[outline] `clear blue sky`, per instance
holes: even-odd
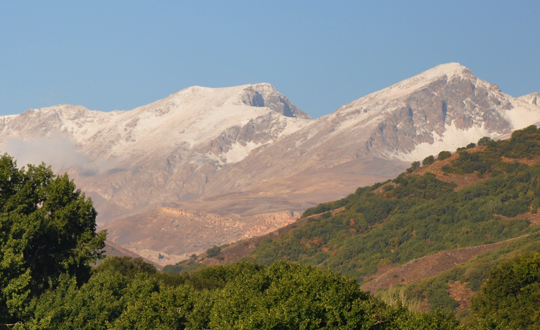
[[[479,77],[499,85],[504,92],[517,96],[540,90],[540,1],[290,1],[0,1],[0,115],[20,113],[29,108],[38,108],[61,103],[78,104],[97,110],[129,109],[155,101],[181,89],[194,85],[220,87],[262,82],[271,83],[294,103],[313,117],[322,116],[349,102],[442,63],[459,62],[469,68]]]

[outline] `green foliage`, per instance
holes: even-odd
[[[438,160],[443,160],[451,157],[451,152],[447,151],[442,151],[438,154],[437,159]]]
[[[15,329],[337,329],[456,329],[457,321],[453,316],[436,312],[429,314],[409,311],[399,303],[390,306],[362,291],[356,282],[327,270],[321,271],[311,267],[281,261],[266,267],[250,263],[241,263],[225,266],[209,267],[191,274],[165,275],[147,271],[148,267],[131,267],[128,259],[117,260],[96,271],[88,282],[79,287],[73,277],[62,275],[55,290],[50,289],[32,303],[30,310],[33,317],[23,324],[17,325]],[[132,260],[133,265],[141,263]]]
[[[498,159],[493,157],[489,154],[476,152],[474,153],[470,153],[466,151],[461,151],[458,158],[452,162],[452,165],[443,167],[443,171],[461,174],[466,173],[472,173],[476,172],[482,175],[483,174],[491,171],[492,166],[497,163]]]
[[[528,211],[528,207],[540,202],[534,193],[529,195],[528,191],[540,191],[540,182],[529,178],[540,177],[540,167],[535,166],[529,167],[525,166],[519,171],[493,177],[456,192],[455,185],[438,180],[433,174],[401,176],[394,180],[395,188],[375,194],[372,189],[367,189],[355,200],[346,205],[344,211],[328,218],[311,219],[304,226],[293,229],[274,240],[261,243],[248,259],[267,264],[279,259],[295,261],[332,269],[360,280],[365,276],[374,273],[380,265],[391,263],[403,263],[439,251],[461,247],[485,244],[518,236],[530,232],[529,222],[525,219],[508,221],[495,214],[514,216]]]
[[[482,286],[481,290],[472,300],[472,310],[480,320],[486,320],[497,325],[499,327],[508,327],[514,329],[538,329],[540,326],[540,253],[526,253],[493,268],[486,283]]]
[[[282,262],[278,262],[252,276],[240,277],[230,283],[218,294],[210,319],[210,328],[215,329],[382,329],[386,328],[405,329],[431,329],[437,327],[444,329],[455,329],[457,324],[454,317],[413,313],[400,306],[390,307],[361,291],[355,282],[328,271],[321,272],[314,268]]]
[[[490,141],[484,151],[462,151],[457,159],[452,162],[450,168],[461,173],[483,173],[484,180],[455,192],[456,185],[439,180],[432,172],[421,175],[400,175],[394,181],[361,188],[351,197],[338,201],[344,210],[338,213],[311,219],[304,225],[290,230],[277,238],[263,242],[246,259],[269,265],[276,260],[283,259],[312,265],[324,269],[328,268],[361,281],[367,276],[376,272],[379,267],[396,263],[401,264],[440,251],[492,243],[536,232],[525,217],[509,220],[504,217],[512,218],[527,212],[536,212],[540,203],[540,165],[529,166],[515,162],[502,161],[500,149],[506,150],[505,141]],[[448,280],[442,281],[431,289],[421,288],[422,299],[428,299],[431,308],[453,311],[457,303],[448,294]],[[459,275],[477,290],[486,276],[487,268],[476,268]],[[527,129],[531,132],[528,136],[536,140],[537,130]],[[526,139],[518,143],[526,143]]]
[[[491,138],[487,137],[483,137],[477,142],[478,146],[488,145],[488,143],[492,142],[490,141],[494,141]]]
[[[361,291],[356,283],[329,272],[321,272],[310,267],[304,267],[283,262],[278,262],[254,276],[241,276],[225,287],[216,300],[210,323],[211,327],[215,329],[267,329],[271,328],[312,329],[333,329],[346,326],[353,327],[349,319],[349,315],[352,311],[354,302],[360,305],[370,296]],[[378,319],[372,319],[371,313],[363,313],[354,322],[363,321],[367,323],[375,323]]]
[[[101,256],[100,250],[104,247],[105,232],[96,235],[96,213],[90,200],[78,190],[67,175],[55,176],[51,169],[42,164],[38,166],[28,165],[27,169],[18,169],[14,160],[5,154],[0,159],[0,321],[11,322],[24,316],[24,310],[32,298],[37,296],[56,282],[60,275],[65,273],[76,277],[81,282],[87,280],[91,274],[89,264]]]
[[[501,162],[501,157],[514,158],[514,159],[523,158],[532,158],[540,154],[540,133],[534,124],[525,129],[513,132],[510,140],[494,141],[486,137],[479,140],[479,144],[486,145],[487,149],[483,152],[478,152],[472,153],[466,152],[464,148],[458,149],[460,156],[457,160],[453,161],[451,165],[443,167],[443,171],[450,173],[471,173],[476,172],[481,175],[495,171],[500,170]]]
[[[457,303],[447,294],[448,290],[448,284],[452,282],[462,282],[466,287],[474,292],[478,292],[483,282],[488,278],[490,270],[494,267],[526,251],[533,251],[540,252],[540,233],[537,228],[535,232],[525,237],[510,241],[499,247],[484,253],[470,260],[434,277],[410,284],[405,287],[402,300],[409,301],[427,300],[429,306],[432,310],[438,307],[443,310],[452,311]],[[458,316],[462,317],[468,315],[466,311]]]
[[[176,265],[167,265],[163,267],[162,271],[166,273],[173,274],[179,274],[184,268],[180,265]]]
[[[207,257],[211,258],[214,257],[218,256],[221,251],[221,248],[217,246],[215,246],[207,250]]]
[[[57,287],[44,293],[38,300],[33,302],[30,309],[32,318],[23,324],[22,329],[107,329],[109,324],[122,314],[124,303],[122,298],[128,291],[129,283],[128,279],[117,272],[104,271],[95,274],[79,289],[75,277],[62,276]]]
[[[428,165],[433,164],[435,160],[434,156],[431,155],[427,157],[422,161],[422,165]]]
[[[133,278],[137,273],[143,273],[151,275],[157,272],[156,268],[151,264],[145,262],[140,258],[131,258],[126,256],[122,257],[113,257],[107,256],[107,258],[97,266],[94,272],[103,272],[111,270],[119,272],[124,276],[129,278]]]
[[[311,215],[317,214],[321,214],[326,212],[340,208],[347,204],[351,201],[357,199],[357,198],[360,193],[357,192],[335,202],[320,204],[318,206],[311,208],[310,208],[303,212],[302,218],[307,217]]]

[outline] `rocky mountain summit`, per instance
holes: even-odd
[[[457,63],[442,65],[340,107],[332,114],[313,120],[269,84],[246,85],[227,88],[190,87],[151,104],[127,111],[102,112],[89,110],[81,106],[61,105],[40,109],[31,109],[19,115],[0,117],[0,150],[13,154],[22,163],[46,160],[56,170],[69,172],[79,186],[92,197],[100,215],[98,221],[109,229],[110,238],[156,262],[171,263],[213,246],[269,232],[294,221],[296,214],[317,203],[339,198],[360,186],[391,178],[399,173],[412,162],[443,150],[453,150],[485,136],[495,138],[540,121],[540,109],[537,92],[517,99],[504,93],[496,86],[474,76],[471,71]]]

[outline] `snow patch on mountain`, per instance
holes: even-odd
[[[530,125],[535,122],[540,121],[540,107],[535,107],[528,104],[524,104],[519,100],[514,100],[518,102],[513,102],[515,107],[513,109],[505,111],[505,115],[509,120],[512,124],[515,130],[523,128]]]
[[[221,164],[233,164],[238,162],[242,160],[250,154],[252,150],[255,149],[262,145],[250,141],[247,144],[243,145],[237,142],[225,153],[221,156],[219,158]]]
[[[461,129],[452,124],[447,126],[445,131],[441,136],[437,132],[433,132],[433,143],[424,142],[416,145],[415,149],[409,153],[388,154],[389,158],[393,158],[409,162],[420,161],[429,155],[437,156],[439,152],[444,150],[454,152],[457,148],[467,146],[470,142],[475,143],[482,137],[496,138],[499,134],[486,129],[484,125],[476,126],[466,130]]]
[[[535,106],[540,106],[540,92],[532,92],[534,93],[527,94],[520,97],[518,99],[530,104],[537,105]]]

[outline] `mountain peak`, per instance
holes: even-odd
[[[196,86],[192,86],[181,90],[170,95],[164,99],[153,103],[171,102],[176,103],[201,102],[208,106],[240,105],[242,104],[254,107],[266,107],[287,117],[294,117],[307,119],[311,119],[307,114],[300,110],[272,85],[268,83],[259,83],[255,84],[249,84],[230,87],[215,88]]]
[[[407,97],[414,92],[422,89],[432,83],[443,79],[449,81],[456,78],[475,80],[477,79],[470,70],[461,64],[453,62],[453,63],[442,64],[407,79],[401,81],[393,85],[365,96],[339,108],[338,111],[349,111],[354,110],[360,105],[366,106],[368,104],[385,102],[388,100],[394,100],[403,97]]]
[[[305,113],[299,109],[282,94],[272,85],[268,83],[257,83],[259,84],[247,85],[240,94],[241,102],[247,105],[258,107],[267,107],[285,116],[309,119],[310,117]]]
[[[418,76],[433,77],[438,77],[446,75],[446,76],[466,74],[472,74],[468,68],[456,62],[447,63],[438,65],[419,74]]]
[[[467,68],[459,63],[453,62],[454,63],[441,64],[414,76],[408,79],[406,79],[383,90],[394,91],[400,90],[405,93],[409,93],[433,82],[442,79],[451,80],[456,77],[468,79],[476,79],[473,73]]]

